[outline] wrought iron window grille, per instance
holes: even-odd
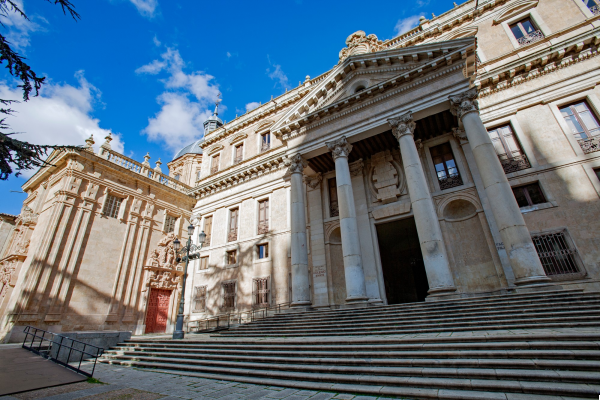
[[[600,135],[592,137],[578,140],[578,142],[584,153],[585,154],[587,154],[595,152],[600,151]]]
[[[194,293],[193,312],[205,312],[206,310],[206,295],[207,287],[205,286],[199,286],[194,288]]]
[[[108,217],[113,218],[117,218],[118,216],[119,210],[122,203],[123,199],[109,194],[106,202],[104,208],[103,214]]]
[[[233,229],[235,230],[230,230],[228,234],[228,242],[236,241],[237,239],[237,229]]]
[[[222,283],[223,293],[223,297],[222,310],[231,310],[235,309],[236,291],[236,282],[228,282]]]
[[[213,174],[215,173],[218,172],[218,165],[213,165],[215,166],[212,166],[210,171],[212,175]]]
[[[504,159],[500,159],[501,164],[506,174],[526,169],[531,168],[531,165],[526,155],[521,153],[520,155],[516,155],[511,158]]]
[[[97,359],[98,357],[102,356],[104,349],[80,341],[56,334],[31,326],[26,326],[24,330],[25,336],[22,347],[30,351],[85,376],[92,377],[94,373]],[[82,369],[82,364],[85,360],[84,368],[91,366],[91,372]]]
[[[453,174],[447,176],[443,178],[438,178],[439,183],[440,187],[440,190],[443,190],[463,185],[463,183],[462,179],[459,174]]]
[[[269,278],[256,278],[253,280],[254,298],[254,302],[253,307],[268,307],[269,305],[270,292],[269,283]]]
[[[264,234],[268,233],[269,229],[269,224],[267,223],[259,223],[258,228],[258,234]]]
[[[551,277],[555,276],[566,275],[583,274],[579,266],[580,262],[579,256],[577,252],[567,236],[565,229],[563,231],[533,235],[532,239],[546,275]]]
[[[339,216],[339,209],[338,202],[334,200],[330,202],[330,217],[334,217]]]
[[[518,39],[517,40],[518,44],[521,46],[527,45],[538,41],[544,39],[544,34],[540,31],[542,30],[537,30],[533,32]]]

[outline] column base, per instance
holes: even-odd
[[[368,299],[368,304],[371,306],[377,306],[384,305],[384,303],[382,299],[378,298]]]
[[[536,286],[541,285],[545,286],[552,285],[552,282],[550,278],[544,275],[545,276],[537,276],[521,278],[514,280],[514,284],[519,287],[528,286]]]
[[[365,303],[368,301],[368,297],[364,296],[366,297],[349,297],[345,299],[345,303],[348,304],[354,304]]]
[[[450,295],[455,293],[457,289],[453,286],[446,286],[444,287],[438,287],[430,288],[428,291],[429,296],[427,297],[433,297]]]
[[[290,307],[310,307],[312,306],[312,302],[310,301],[296,301],[291,303]]]

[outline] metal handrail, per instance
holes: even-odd
[[[76,372],[89,377],[93,376],[95,369],[97,358],[103,355],[103,348],[88,344],[81,341],[30,326],[26,326],[24,330],[25,336],[22,347]],[[91,374],[81,369],[81,365],[84,360],[85,355],[85,362],[93,358],[93,364]],[[73,351],[81,353],[77,367],[70,364]],[[65,358],[60,352],[64,349],[70,350]],[[71,341],[70,345],[64,342],[65,339]],[[28,343],[29,336],[31,336],[31,342]],[[77,363],[77,357],[75,357],[75,363]],[[80,348],[75,347],[76,343]],[[39,344],[36,340],[39,340]],[[90,348],[87,352],[88,347]]]
[[[282,307],[290,308],[291,302],[282,303],[272,306],[246,311],[233,313],[229,313],[192,321],[189,321],[187,325],[187,332],[194,328],[196,333],[229,329],[232,322],[238,321],[239,324],[251,322],[268,317],[270,312],[276,314],[281,313]],[[211,322],[216,322],[214,327],[211,327]],[[204,325],[204,329],[200,329],[202,325]],[[226,325],[221,325],[221,323],[226,323]]]

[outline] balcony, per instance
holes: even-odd
[[[585,154],[587,154],[595,152],[600,151],[600,135],[598,136],[594,136],[590,138],[582,139],[578,140],[578,142],[582,149]]]
[[[258,234],[264,234],[268,233],[269,229],[269,227],[268,223],[259,223],[258,228]]]
[[[210,173],[213,174],[217,173],[219,169],[218,170],[218,166],[212,166],[210,170]]]
[[[228,234],[228,242],[236,241],[237,239],[237,229],[233,230],[230,230]]]
[[[269,150],[270,148],[270,143],[266,142],[263,142],[261,146],[260,151],[261,153]]]
[[[543,39],[544,38],[544,34],[539,30],[537,30],[528,35],[522,37],[518,39],[517,40],[520,46],[522,46],[530,44],[538,41]]]
[[[596,5],[589,8],[589,10],[595,15],[600,15],[600,6]]]
[[[505,173],[507,174],[521,170],[527,169],[531,167],[530,163],[526,155],[522,154],[520,155],[516,155],[511,158],[505,159],[500,159],[503,168]]]
[[[244,159],[240,156],[235,158],[233,163],[235,164],[233,165],[241,163],[243,160]]]
[[[443,190],[463,185],[463,183],[462,179],[459,174],[453,174],[455,175],[450,175],[444,178],[438,178],[440,187],[440,190]]]

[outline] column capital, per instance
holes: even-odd
[[[299,153],[284,159],[284,163],[288,169],[287,172],[290,174],[298,173],[302,174],[304,169],[307,165],[306,161],[302,157]]]
[[[319,186],[323,179],[322,175],[319,171],[317,174],[312,176],[304,175],[304,181],[311,189],[315,189]]]
[[[452,133],[455,138],[459,141],[461,145],[467,143],[468,141],[465,130],[460,128],[454,127],[456,128],[452,128]]]
[[[339,157],[347,157],[351,151],[353,147],[352,145],[348,143],[346,138],[347,137],[343,136],[338,139],[334,141],[325,143],[329,149],[332,153],[333,160],[335,160]]]
[[[407,135],[413,135],[416,125],[412,118],[412,110],[400,116],[395,118],[388,119],[388,122],[392,128],[392,132],[398,141],[402,136]]]
[[[477,99],[478,93],[476,88],[472,88],[460,94],[456,95],[448,96],[451,104],[450,112],[454,115],[461,119],[467,114],[471,112],[479,112],[479,108]]]

